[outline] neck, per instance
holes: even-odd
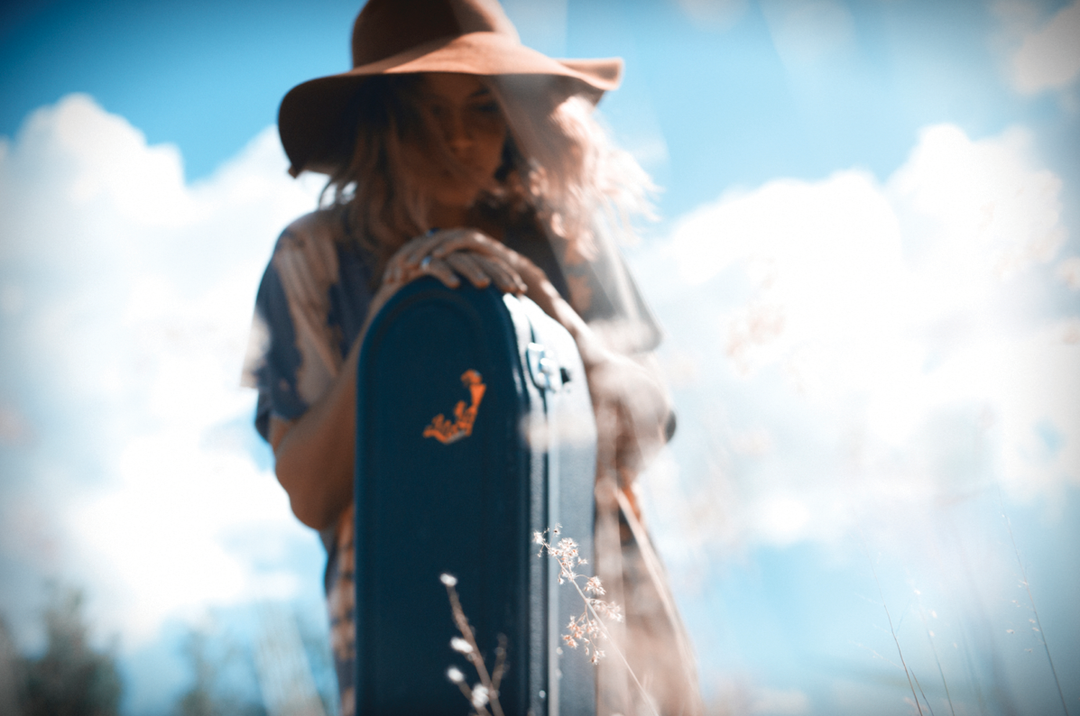
[[[442,229],[463,227],[466,226],[469,215],[469,209],[464,207],[457,206],[453,207],[437,204],[432,206],[428,214],[429,222],[432,227]]]

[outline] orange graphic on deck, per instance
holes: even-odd
[[[462,382],[471,394],[471,405],[466,407],[465,401],[459,401],[453,410],[455,420],[450,421],[441,413],[433,418],[431,423],[423,430],[423,437],[432,437],[444,444],[452,443],[471,435],[479,407],[486,389],[481,376],[477,371],[469,369],[461,377]]]

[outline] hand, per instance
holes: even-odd
[[[622,480],[627,481],[635,476],[652,460],[669,438],[673,422],[672,406],[663,382],[655,368],[616,353],[605,351],[601,358],[587,366],[586,371],[597,424],[597,438],[600,449],[609,452]]]
[[[473,229],[456,228],[438,231],[414,238],[397,251],[388,263],[383,280],[384,285],[399,286],[423,275],[433,275],[450,288],[456,288],[460,283],[459,275],[464,277],[478,288],[485,288],[493,282],[501,291],[517,294],[525,293],[527,286],[521,275],[526,259],[495,240]]]

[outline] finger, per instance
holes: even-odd
[[[491,284],[492,278],[481,266],[474,255],[461,252],[456,252],[445,257],[444,261],[459,274],[469,280],[471,284],[477,288],[483,289]]]
[[[501,249],[505,249],[501,243],[494,240],[480,232],[471,229],[467,230],[455,230],[447,233],[443,240],[436,246],[432,248],[432,256],[439,258],[444,257],[455,251],[469,251],[491,255],[497,255]]]
[[[490,258],[482,255],[474,254],[472,257],[494,281],[497,287],[504,292],[519,295],[526,291],[527,287],[517,272],[511,267],[497,259]]]
[[[456,229],[436,231],[416,237],[408,242],[404,248],[403,262],[408,265],[416,265],[432,252],[434,248],[460,230]],[[435,258],[442,258],[440,255]]]
[[[516,289],[517,287],[513,277],[508,269],[497,261],[485,256],[478,254],[474,254],[473,259],[480,265],[487,275],[491,277],[497,287],[504,293],[517,293]]]
[[[435,277],[445,285],[450,288],[457,288],[460,284],[460,280],[457,275],[445,261],[439,260],[431,260],[424,269],[418,272],[419,275],[429,274]]]
[[[403,247],[398,249],[390,258],[387,263],[387,271],[392,280],[400,281],[411,280],[410,272],[416,268],[418,264],[410,264],[406,259],[407,251],[408,247],[415,245],[415,240],[409,242]]]
[[[420,267],[401,264],[399,264],[394,267],[394,277],[396,281],[404,283],[415,279],[420,273]]]
[[[437,241],[434,237],[422,237],[422,240],[411,242],[407,250],[402,257],[402,264],[406,266],[417,266],[425,257],[429,255],[432,248],[436,245]]]
[[[526,258],[495,240],[480,234],[472,236],[460,236],[435,248],[432,255],[437,257],[455,246],[458,253],[467,252],[501,267],[497,281],[504,292],[523,293],[529,288],[523,278],[523,271],[531,264]]]

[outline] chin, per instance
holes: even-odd
[[[440,205],[447,208],[467,210],[471,208],[479,197],[480,193],[478,189],[473,191],[446,191],[440,192],[435,195],[435,201]]]

